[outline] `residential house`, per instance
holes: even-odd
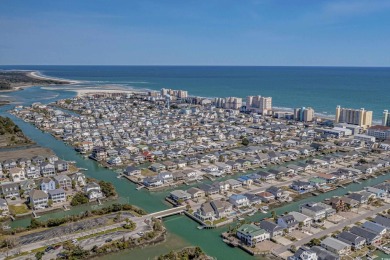
[[[266,191],[274,195],[275,199],[276,197],[277,199],[282,197],[283,191],[281,188],[274,186],[272,186],[268,188],[267,187]]]
[[[317,255],[317,260],[339,260],[342,258],[337,254],[333,253],[320,246],[314,246],[310,248],[312,249],[310,250],[314,251]]]
[[[59,172],[63,172],[68,171],[69,167],[68,162],[67,162],[63,160],[58,160],[54,162],[55,169],[59,174]]]
[[[293,256],[290,256],[286,259],[289,260],[317,260],[318,258],[316,253],[309,248],[307,247],[300,247],[294,254]]]
[[[7,198],[11,198],[15,197],[15,198],[19,197],[19,184],[17,183],[10,183],[6,184],[2,184],[0,187],[1,189],[1,193],[3,197],[7,199]]]
[[[40,164],[40,171],[42,176],[45,177],[54,176],[55,174],[55,166],[52,164],[48,162],[43,162],[45,163]]]
[[[382,235],[376,234],[364,228],[356,226],[354,226],[348,231],[350,232],[364,238],[366,240],[366,244],[369,245],[379,245],[381,242]]]
[[[186,192],[190,194],[192,199],[201,198],[205,196],[205,191],[202,190],[198,188],[194,187],[191,188],[187,190],[188,191]]]
[[[48,201],[49,197],[47,193],[46,193],[41,190],[31,190],[29,194],[29,202],[31,206],[34,210],[46,208],[48,205]]]
[[[25,180],[26,180],[26,178],[25,173],[23,169],[18,167],[15,167],[8,170],[9,172],[9,177],[11,181],[15,182],[19,182]]]
[[[367,221],[363,223],[362,227],[369,231],[378,235],[383,236],[386,234],[387,230],[388,229],[384,226],[383,226],[380,224],[369,221]]]
[[[72,182],[71,178],[66,175],[56,175],[58,176],[54,176],[54,180],[56,184],[56,187],[59,187],[66,190],[71,189],[72,189]]]
[[[338,240],[342,241],[350,245],[354,250],[358,250],[362,248],[365,245],[366,241],[364,238],[352,233],[347,231],[344,231],[342,232],[336,236]]]
[[[289,211],[289,215],[293,216],[295,220],[299,223],[303,223],[301,224],[305,227],[309,227],[313,221],[312,218],[304,214],[294,211],[290,212]]]
[[[325,208],[318,206],[318,204],[313,202],[310,202],[300,205],[300,212],[312,218],[314,222],[315,221],[320,221],[325,218],[326,218],[326,212]]]
[[[87,196],[89,200],[99,199],[100,198],[104,197],[103,193],[102,193],[100,185],[94,182],[93,182],[86,184],[84,187],[84,192]]]
[[[283,235],[284,231],[283,230],[284,228],[275,223],[268,220],[263,220],[261,221],[260,222],[260,228],[264,229],[265,230],[269,233],[271,238],[275,237],[276,236]]]
[[[348,254],[351,250],[351,246],[348,244],[344,242],[339,240],[332,237],[328,237],[323,240],[322,239],[321,245],[322,247],[331,252],[340,255],[344,255]]]
[[[239,194],[234,194],[229,197],[229,202],[233,204],[235,206],[239,208],[239,207],[243,207],[251,205],[247,197],[243,195]]]
[[[50,190],[48,191],[49,199],[54,203],[66,202],[66,194],[63,188],[59,188],[59,189]]]
[[[71,174],[71,178],[72,182],[75,182],[75,184],[81,187],[85,186],[87,182],[86,183],[86,178],[84,174],[79,172],[77,172],[72,175]]]
[[[290,232],[297,229],[299,225],[299,224],[295,219],[293,216],[288,214],[289,215],[284,215],[279,217],[277,220],[277,224],[283,228],[284,229],[288,231],[286,232]]]
[[[245,224],[243,225],[237,229],[236,235],[238,239],[244,243],[249,246],[253,246],[260,242],[261,242],[270,238],[270,234],[266,231],[265,230],[260,228],[255,225],[251,224]]]
[[[313,190],[315,188],[309,183],[311,182],[307,182],[298,180],[294,180],[290,186],[293,190],[298,191],[300,193],[305,193]]]
[[[133,166],[127,166],[125,170],[124,169],[124,174],[128,176],[139,175],[141,174],[141,170]]]
[[[47,193],[49,190],[53,190],[56,189],[56,185],[54,180],[50,178],[44,178],[40,180],[39,184],[40,190],[41,190]]]
[[[185,191],[181,190],[175,190],[171,192],[170,191],[170,196],[168,196],[176,202],[187,201],[185,200],[191,199],[191,194]]]
[[[9,208],[6,200],[1,198],[0,199],[0,215],[3,216],[7,216],[9,213]]]

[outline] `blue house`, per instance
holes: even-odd
[[[40,183],[39,186],[42,191],[47,192],[50,190],[54,190],[56,189],[56,185],[54,181],[55,180],[53,180],[49,178],[43,178]]]

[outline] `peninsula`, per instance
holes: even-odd
[[[26,87],[36,85],[55,85],[53,84],[61,85],[75,83],[70,81],[52,78],[40,76],[37,72],[31,71],[17,71],[11,70],[13,71],[0,71],[0,91],[11,91],[18,90],[23,87]]]

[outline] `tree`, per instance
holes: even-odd
[[[41,260],[44,254],[44,251],[39,251],[35,254],[35,258],[38,260]]]
[[[319,246],[321,244],[321,240],[316,238],[313,238],[309,243],[311,247],[314,246]]]
[[[112,183],[107,182],[103,181],[100,181],[99,184],[101,188],[102,193],[107,197],[111,197],[116,196],[116,192],[114,186],[113,187]]]
[[[72,199],[70,204],[72,205],[70,206],[75,206],[85,204],[89,202],[88,198],[83,194],[83,193],[79,192],[75,194]]]
[[[247,146],[249,145],[249,140],[247,138],[243,138],[242,141],[242,145]]]
[[[54,200],[50,199],[48,201],[48,205],[50,208],[53,204],[53,201]]]

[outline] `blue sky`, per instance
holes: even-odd
[[[143,0],[136,1],[130,0],[42,0],[36,1],[14,0],[0,0],[0,64],[6,65],[21,64],[40,64],[127,65],[276,65],[333,66],[390,66],[390,1],[386,0],[254,0]]]

